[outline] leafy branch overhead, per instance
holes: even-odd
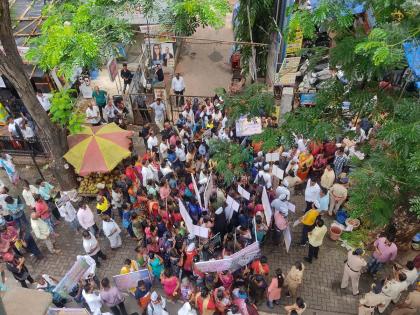
[[[267,91],[264,84],[255,83],[246,87],[242,93],[238,94],[227,94],[223,95],[224,103],[224,107],[228,114],[229,118],[233,121],[245,115],[250,119],[251,118],[265,116],[271,116],[275,110],[275,102],[273,93]]]
[[[45,72],[56,68],[60,76],[71,79],[77,67],[91,68],[100,66],[117,51],[117,45],[131,43],[132,33],[129,26],[126,22],[112,14],[112,10],[106,6],[100,5],[92,0],[87,2],[79,1],[48,5],[43,14],[48,17],[43,23],[40,36],[30,41],[30,49],[26,55],[27,59],[39,65]]]
[[[175,33],[176,35],[189,36],[193,35],[198,27],[205,27],[209,26],[216,29],[223,27],[225,23],[225,17],[230,11],[230,5],[228,0],[172,0],[168,2],[168,7],[162,10],[159,8],[155,8],[162,11],[160,15],[160,21],[167,30]],[[143,1],[146,3],[149,1]]]
[[[252,161],[252,155],[249,149],[245,148],[239,144],[234,143],[220,140],[212,139],[209,143],[211,160],[215,161],[215,168],[218,174],[222,175],[226,184],[228,185],[232,184],[234,180],[239,178],[242,175],[246,173],[247,168],[247,164]]]
[[[50,110],[51,116],[51,121],[60,125],[67,128],[70,132],[72,134],[82,131],[82,125],[85,120],[85,115],[79,111],[75,109],[76,98],[71,95],[76,93],[76,91],[71,89],[69,90],[65,90],[54,93],[51,99],[51,106]]]

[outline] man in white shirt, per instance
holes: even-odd
[[[312,204],[319,199],[320,195],[320,187],[317,182],[311,179],[307,180],[307,185],[305,191],[305,198],[306,206],[305,213],[311,209],[312,208]]]
[[[164,128],[164,124],[166,108],[164,103],[163,102],[162,103],[160,98],[157,98],[157,100],[148,106],[154,110],[155,118],[155,122],[160,131],[162,131]]]
[[[87,123],[91,124],[94,126],[98,126],[101,124],[101,120],[100,113],[98,106],[94,105],[94,103],[92,102],[90,102],[86,110],[86,119]]]
[[[41,90],[37,90],[36,95],[37,98],[41,105],[47,113],[50,110],[51,106],[51,104],[48,97],[44,95],[43,94]]]
[[[263,169],[259,171],[255,179],[254,183],[260,185],[264,186],[268,189],[270,189],[272,186],[272,181],[270,173],[268,172],[269,170],[269,166],[270,165],[266,164]]]
[[[97,267],[100,267],[99,257],[103,260],[106,260],[107,258],[105,254],[101,251],[99,244],[94,235],[88,231],[84,230],[82,234],[83,236],[83,246],[87,255],[88,255],[95,260]]]
[[[175,152],[176,156],[181,164],[184,165],[186,161],[186,156],[184,148],[180,140],[178,140],[176,141],[176,145]]]
[[[22,125],[23,119],[22,117],[15,119],[13,117],[9,117],[8,120],[8,130],[10,134],[13,138],[21,138],[23,135],[20,126]]]
[[[183,96],[185,89],[185,85],[183,77],[178,73],[177,72],[175,76],[172,80],[172,82],[171,86],[176,96],[176,106],[178,107],[180,104],[181,102],[181,106],[184,102],[184,100]]]

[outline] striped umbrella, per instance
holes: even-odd
[[[131,141],[129,137],[133,135],[133,132],[122,129],[114,123],[94,127],[88,126],[84,126],[81,132],[77,134],[68,136],[69,151],[63,157],[71,164],[72,164],[78,174],[82,176],[88,175],[95,172],[100,173],[105,173],[114,169],[120,161],[130,156],[131,153],[129,149]]]

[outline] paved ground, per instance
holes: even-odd
[[[353,297],[350,291],[340,290],[340,284],[346,251],[340,245],[327,238],[320,250],[319,259],[314,261],[311,265],[305,263],[304,283],[299,291],[299,295],[304,298],[308,306],[307,314],[314,315],[328,315],[339,314],[348,315],[357,313],[358,297]],[[46,258],[40,262],[36,263],[28,257],[28,265],[31,273],[35,276],[45,273],[58,277],[63,276],[76,259],[76,255],[84,254],[80,235],[71,231],[63,222],[58,228],[60,236],[57,240],[57,246],[63,251],[58,255],[49,255],[43,244],[38,243]],[[292,246],[289,253],[286,253],[283,243],[279,246],[273,246],[270,240],[263,246],[262,251],[268,258],[272,273],[277,268],[281,268],[285,274],[294,262],[301,260],[307,254],[307,248],[294,245],[299,238],[302,227],[298,226],[292,232]],[[124,260],[135,256],[134,250],[136,243],[131,239],[124,236],[122,248],[116,251],[110,251],[108,240],[103,237],[99,239],[103,251],[108,255],[108,260],[99,268],[97,273],[100,278],[106,276],[111,277],[119,272]],[[21,176],[33,183],[39,176],[33,167],[19,167]],[[270,310],[264,306],[260,310],[275,314],[284,314],[283,305],[292,303],[291,299],[284,296],[281,301],[281,306],[276,306],[275,310]],[[292,216],[291,221],[301,215],[304,204],[302,196],[292,196],[292,202],[296,204],[297,214]],[[362,276],[360,287],[361,293],[368,292],[373,279]],[[128,298],[128,308],[133,312],[139,310],[133,298]],[[170,304],[171,315],[175,314],[179,305]],[[0,171],[0,178],[5,183],[9,182],[5,176],[4,171]],[[42,170],[48,180],[53,180],[50,176],[48,170]],[[12,280],[12,285],[16,285],[11,276],[9,276],[9,284]],[[13,188],[12,195],[17,191]],[[100,221],[97,218],[98,226]]]
[[[215,94],[215,89],[220,87],[227,89],[229,85],[232,76],[229,61],[232,45],[228,44],[215,44],[211,42],[201,41],[190,41],[183,45],[182,51],[177,65],[176,72],[180,72],[184,78],[186,86],[185,94],[195,96],[211,96]],[[192,38],[202,38],[214,40],[218,40],[233,41],[233,33],[231,23],[232,15],[228,14],[226,18],[226,26],[218,30],[208,28],[198,28]]]

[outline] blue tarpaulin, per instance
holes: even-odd
[[[403,43],[403,46],[405,55],[407,62],[415,77],[416,83],[416,88],[420,90],[420,43],[417,39],[416,41],[407,42]]]
[[[346,7],[352,11],[354,15],[355,14],[360,14],[364,12],[365,12],[365,4],[364,2],[360,2],[356,0],[346,0],[345,3]],[[311,0],[310,2],[312,10],[316,9],[322,0]]]

